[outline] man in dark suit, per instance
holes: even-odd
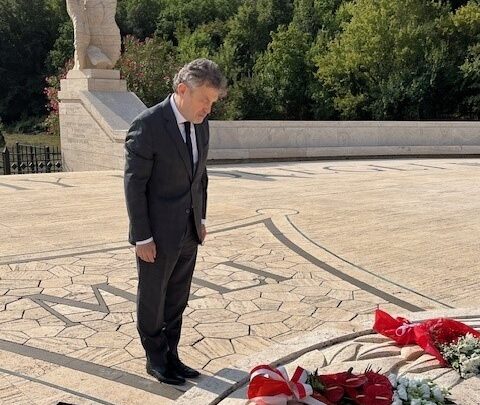
[[[196,257],[198,244],[203,242],[207,234],[205,225],[208,181],[206,163],[209,144],[209,129],[207,117],[214,102],[226,94],[226,80],[215,63],[206,59],[197,59],[184,66],[173,79],[174,94],[167,97],[164,101],[140,114],[133,122],[126,137],[125,196],[130,223],[129,242],[135,246],[138,272],[137,315],[137,326],[147,359],[147,372],[162,382],[172,384],[183,384],[186,378],[196,377],[200,374],[180,361],[177,349],[181,333],[182,315],[187,304]]]

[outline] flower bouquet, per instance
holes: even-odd
[[[442,366],[450,366],[457,370],[464,379],[480,373],[480,332],[458,321],[448,318],[436,318],[413,324],[408,320],[400,317],[394,318],[384,311],[377,310],[375,314],[375,322],[373,328],[376,332],[393,339],[400,345],[416,344],[423,348],[425,352],[437,358]]]
[[[466,379],[474,376],[480,374],[480,339],[474,337],[471,333],[467,333],[465,336],[461,337],[455,342],[441,345],[440,350],[444,358],[454,369],[458,371],[462,378]]]
[[[256,405],[285,405],[291,400],[310,405],[439,405],[454,404],[448,398],[449,392],[439,387],[431,381],[410,379],[392,374],[387,377],[370,369],[361,374],[353,374],[351,368],[347,371],[334,374],[318,374],[318,370],[313,373],[309,373],[301,367],[297,367],[294,374],[290,380],[283,366],[276,369],[266,365],[259,365],[252,370],[248,392],[248,399]]]
[[[312,386],[313,392],[312,397],[318,399],[327,405],[344,404],[373,405],[390,405],[392,402],[393,392],[393,388],[388,378],[380,374],[369,369],[362,374],[357,375],[353,374],[352,368],[345,372],[327,375],[318,375],[318,370],[308,376],[307,382]]]
[[[429,380],[425,380],[409,379],[405,377],[399,377],[393,374],[390,374],[389,378],[394,390],[392,401],[392,405],[438,405],[455,404],[448,399],[449,391],[441,388],[431,381]]]
[[[393,396],[393,388],[388,378],[378,373],[368,370],[361,374],[353,374],[351,368],[347,371],[334,374],[319,375],[317,371],[310,373],[298,366],[293,376],[290,380],[283,366],[275,369],[267,365],[261,365],[254,368],[251,372],[250,383],[248,389],[248,398],[257,405],[284,405],[290,400],[296,400],[302,403],[312,405],[391,405]]]

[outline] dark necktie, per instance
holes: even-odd
[[[188,122],[184,122],[185,131],[186,135],[186,141],[187,149],[189,154],[191,166],[192,168],[192,177],[194,173],[194,171],[193,150],[192,145],[190,133],[190,122],[186,121]]]

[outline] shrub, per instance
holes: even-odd
[[[45,130],[50,134],[60,136],[59,109],[58,91],[60,90],[60,83],[61,79],[65,79],[67,73],[74,65],[73,59],[70,59],[65,65],[56,75],[50,76],[45,79],[48,86],[44,88],[44,93],[48,100],[46,107],[49,113],[47,117],[44,121]]]

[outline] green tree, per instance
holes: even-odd
[[[458,116],[473,119],[480,119],[480,1],[471,1],[463,7],[459,8],[452,16],[452,22],[453,28],[450,33],[451,43],[451,49],[450,54],[453,59],[453,65],[459,69],[456,73],[455,89],[458,90],[454,93],[457,102],[452,105],[458,105]]]
[[[292,15],[292,3],[288,0],[245,0],[243,4],[239,7],[238,12],[228,23],[228,32],[223,45],[220,51],[219,60],[227,75],[232,80],[237,80],[244,76],[251,77],[254,65],[258,56],[265,51],[271,39],[271,32],[276,31],[279,25],[287,24],[291,21]]]
[[[194,59],[202,57],[213,59],[215,59],[218,51],[223,42],[224,38],[227,33],[227,26],[222,20],[216,20],[215,21],[201,25],[192,32],[186,27],[181,28],[177,28],[176,35],[178,39],[178,52],[180,62],[185,63]]]
[[[334,105],[343,118],[356,119],[416,119],[431,116],[435,102],[432,91],[448,66],[448,47],[440,29],[443,23],[448,17],[448,7],[440,3],[428,2],[421,0],[358,0],[345,3],[338,12],[352,17],[343,21],[342,31],[334,40],[329,43],[327,51],[314,58],[318,68],[317,75],[325,89],[334,95]]]
[[[478,120],[480,119],[480,43],[477,44],[469,48],[469,52],[465,61],[460,67],[463,77],[463,98],[460,104],[461,114],[466,118]]]
[[[160,0],[160,10],[157,20],[157,24],[156,35],[163,37],[168,40],[176,41],[176,32],[178,27],[186,27],[191,33],[198,27],[218,20],[225,21],[235,14],[242,0]]]
[[[69,59],[73,58],[74,54],[74,32],[73,25],[70,19],[64,22],[60,25],[57,38],[47,57],[47,69],[53,74],[61,70]]]
[[[156,22],[161,10],[162,6],[161,0],[118,0],[116,20],[123,36],[128,35],[132,35],[142,40],[153,35],[156,28]]]
[[[269,101],[268,115],[273,119],[285,119],[289,120],[302,119],[307,119],[311,117],[311,100],[308,93],[309,84],[313,79],[313,66],[308,63],[307,54],[309,49],[310,35],[301,31],[294,23],[287,26],[280,26],[277,32],[272,35],[272,39],[266,52],[259,57],[254,67],[254,79],[257,83],[257,88],[263,92]]]
[[[266,50],[271,38],[271,33],[277,30],[279,25],[287,24],[292,20],[292,0],[244,0],[237,12],[228,22],[228,32],[216,58],[217,61],[231,83],[228,99],[222,105],[222,116],[229,119],[259,118],[263,111],[267,111],[264,107],[269,105],[268,100],[258,87],[258,83],[253,79],[253,71],[257,58]]]
[[[323,30],[333,35],[339,28],[339,24],[337,20],[337,10],[344,1],[345,0],[294,0],[293,18],[292,22],[304,32],[311,34],[313,37],[317,35],[318,31]]]
[[[301,31],[311,35],[315,35],[319,28],[319,22],[315,13],[314,4],[316,0],[294,0],[292,23]]]
[[[453,9],[455,10],[465,5],[470,1],[468,0],[448,0],[448,1]]]
[[[46,73],[45,59],[55,40],[59,23],[58,15],[52,7],[51,2],[44,0],[0,0],[0,78],[0,115],[7,125],[22,118],[45,115],[46,100],[43,93],[44,83],[44,77]]]

